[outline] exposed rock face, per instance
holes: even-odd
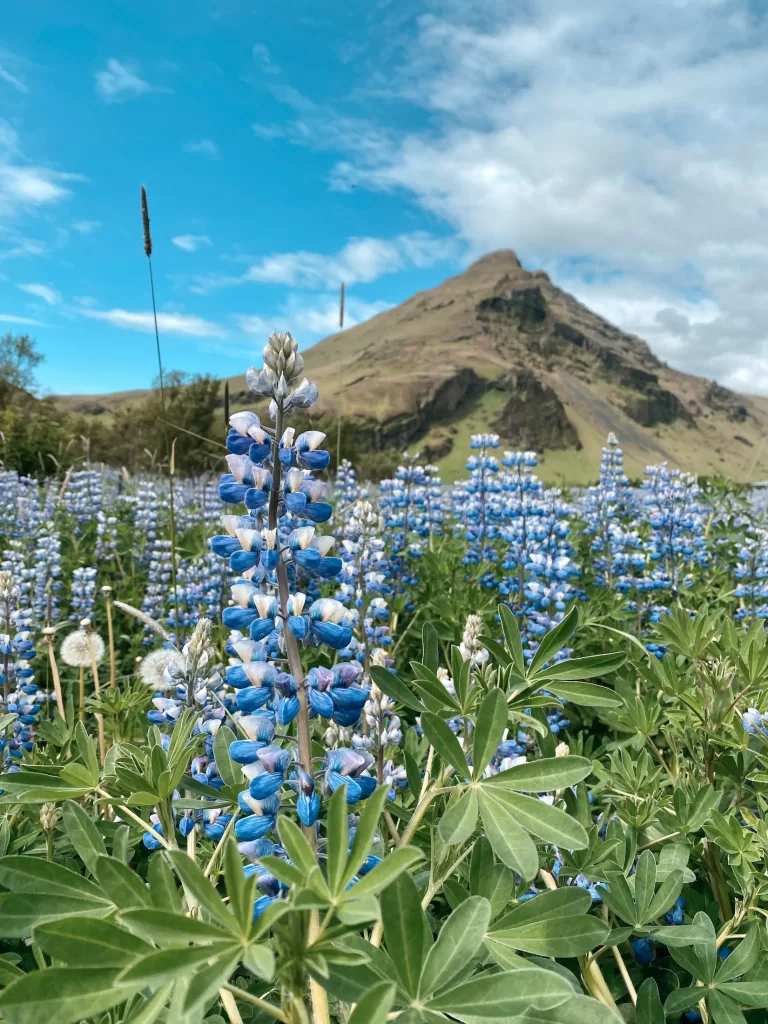
[[[522,369],[500,380],[497,385],[510,395],[501,413],[492,425],[494,431],[507,440],[516,449],[541,451],[545,449],[582,448],[577,431],[569,420],[562,402],[554,390],[542,382],[530,371]]]

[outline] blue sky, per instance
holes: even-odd
[[[307,345],[334,330],[340,280],[347,283],[348,325],[441,281],[486,251],[507,246],[614,322],[645,337],[664,359],[746,390],[768,391],[768,176],[768,108],[765,88],[768,42],[763,6],[743,0],[586,0],[576,8],[569,0],[482,0],[252,3],[241,0],[38,3],[5,10],[0,35],[0,330],[29,330],[46,356],[39,382],[49,392],[95,392],[148,386],[156,370],[139,211],[139,186],[148,188],[165,365],[190,372],[237,373],[257,359],[271,328],[291,329]]]

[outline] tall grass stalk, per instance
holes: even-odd
[[[175,440],[173,446],[169,441],[164,379],[157,315],[152,263],[152,246],[146,189],[141,186],[141,203],[144,249],[148,262],[149,275],[158,366],[164,439],[168,469],[171,558],[171,575],[174,609],[174,625],[177,641],[179,641],[179,612],[177,588],[176,555],[176,534],[174,488],[174,454]]]

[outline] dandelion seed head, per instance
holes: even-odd
[[[105,653],[105,644],[100,635],[92,631],[88,634],[82,630],[76,630],[68,635],[63,641],[60,648],[60,655],[67,666],[91,668],[91,650],[96,664],[100,663]]]
[[[152,651],[141,660],[138,671],[141,679],[146,685],[154,690],[167,688],[168,684],[165,679],[164,675],[166,668],[170,665],[183,667],[183,658],[178,652],[170,648],[159,648]]]

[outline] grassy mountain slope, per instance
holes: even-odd
[[[534,448],[542,453],[542,476],[548,480],[576,484],[595,479],[603,439],[610,430],[617,434],[625,451],[629,476],[639,476],[647,463],[663,460],[701,474],[724,473],[738,480],[768,478],[768,399],[736,394],[708,380],[677,371],[658,360],[643,340],[622,332],[553,285],[545,273],[524,271],[513,251],[489,253],[461,274],[355,327],[325,339],[305,352],[307,375],[318,384],[321,397],[311,419],[335,438],[335,424],[341,416],[345,440],[353,437],[358,459],[385,471],[403,448],[418,449],[440,465],[446,480],[462,473],[470,433],[486,430],[499,432],[506,447]],[[141,400],[141,391],[104,396],[63,396],[57,401],[68,410],[106,416],[117,407]],[[253,405],[241,376],[229,379],[232,410]]]

